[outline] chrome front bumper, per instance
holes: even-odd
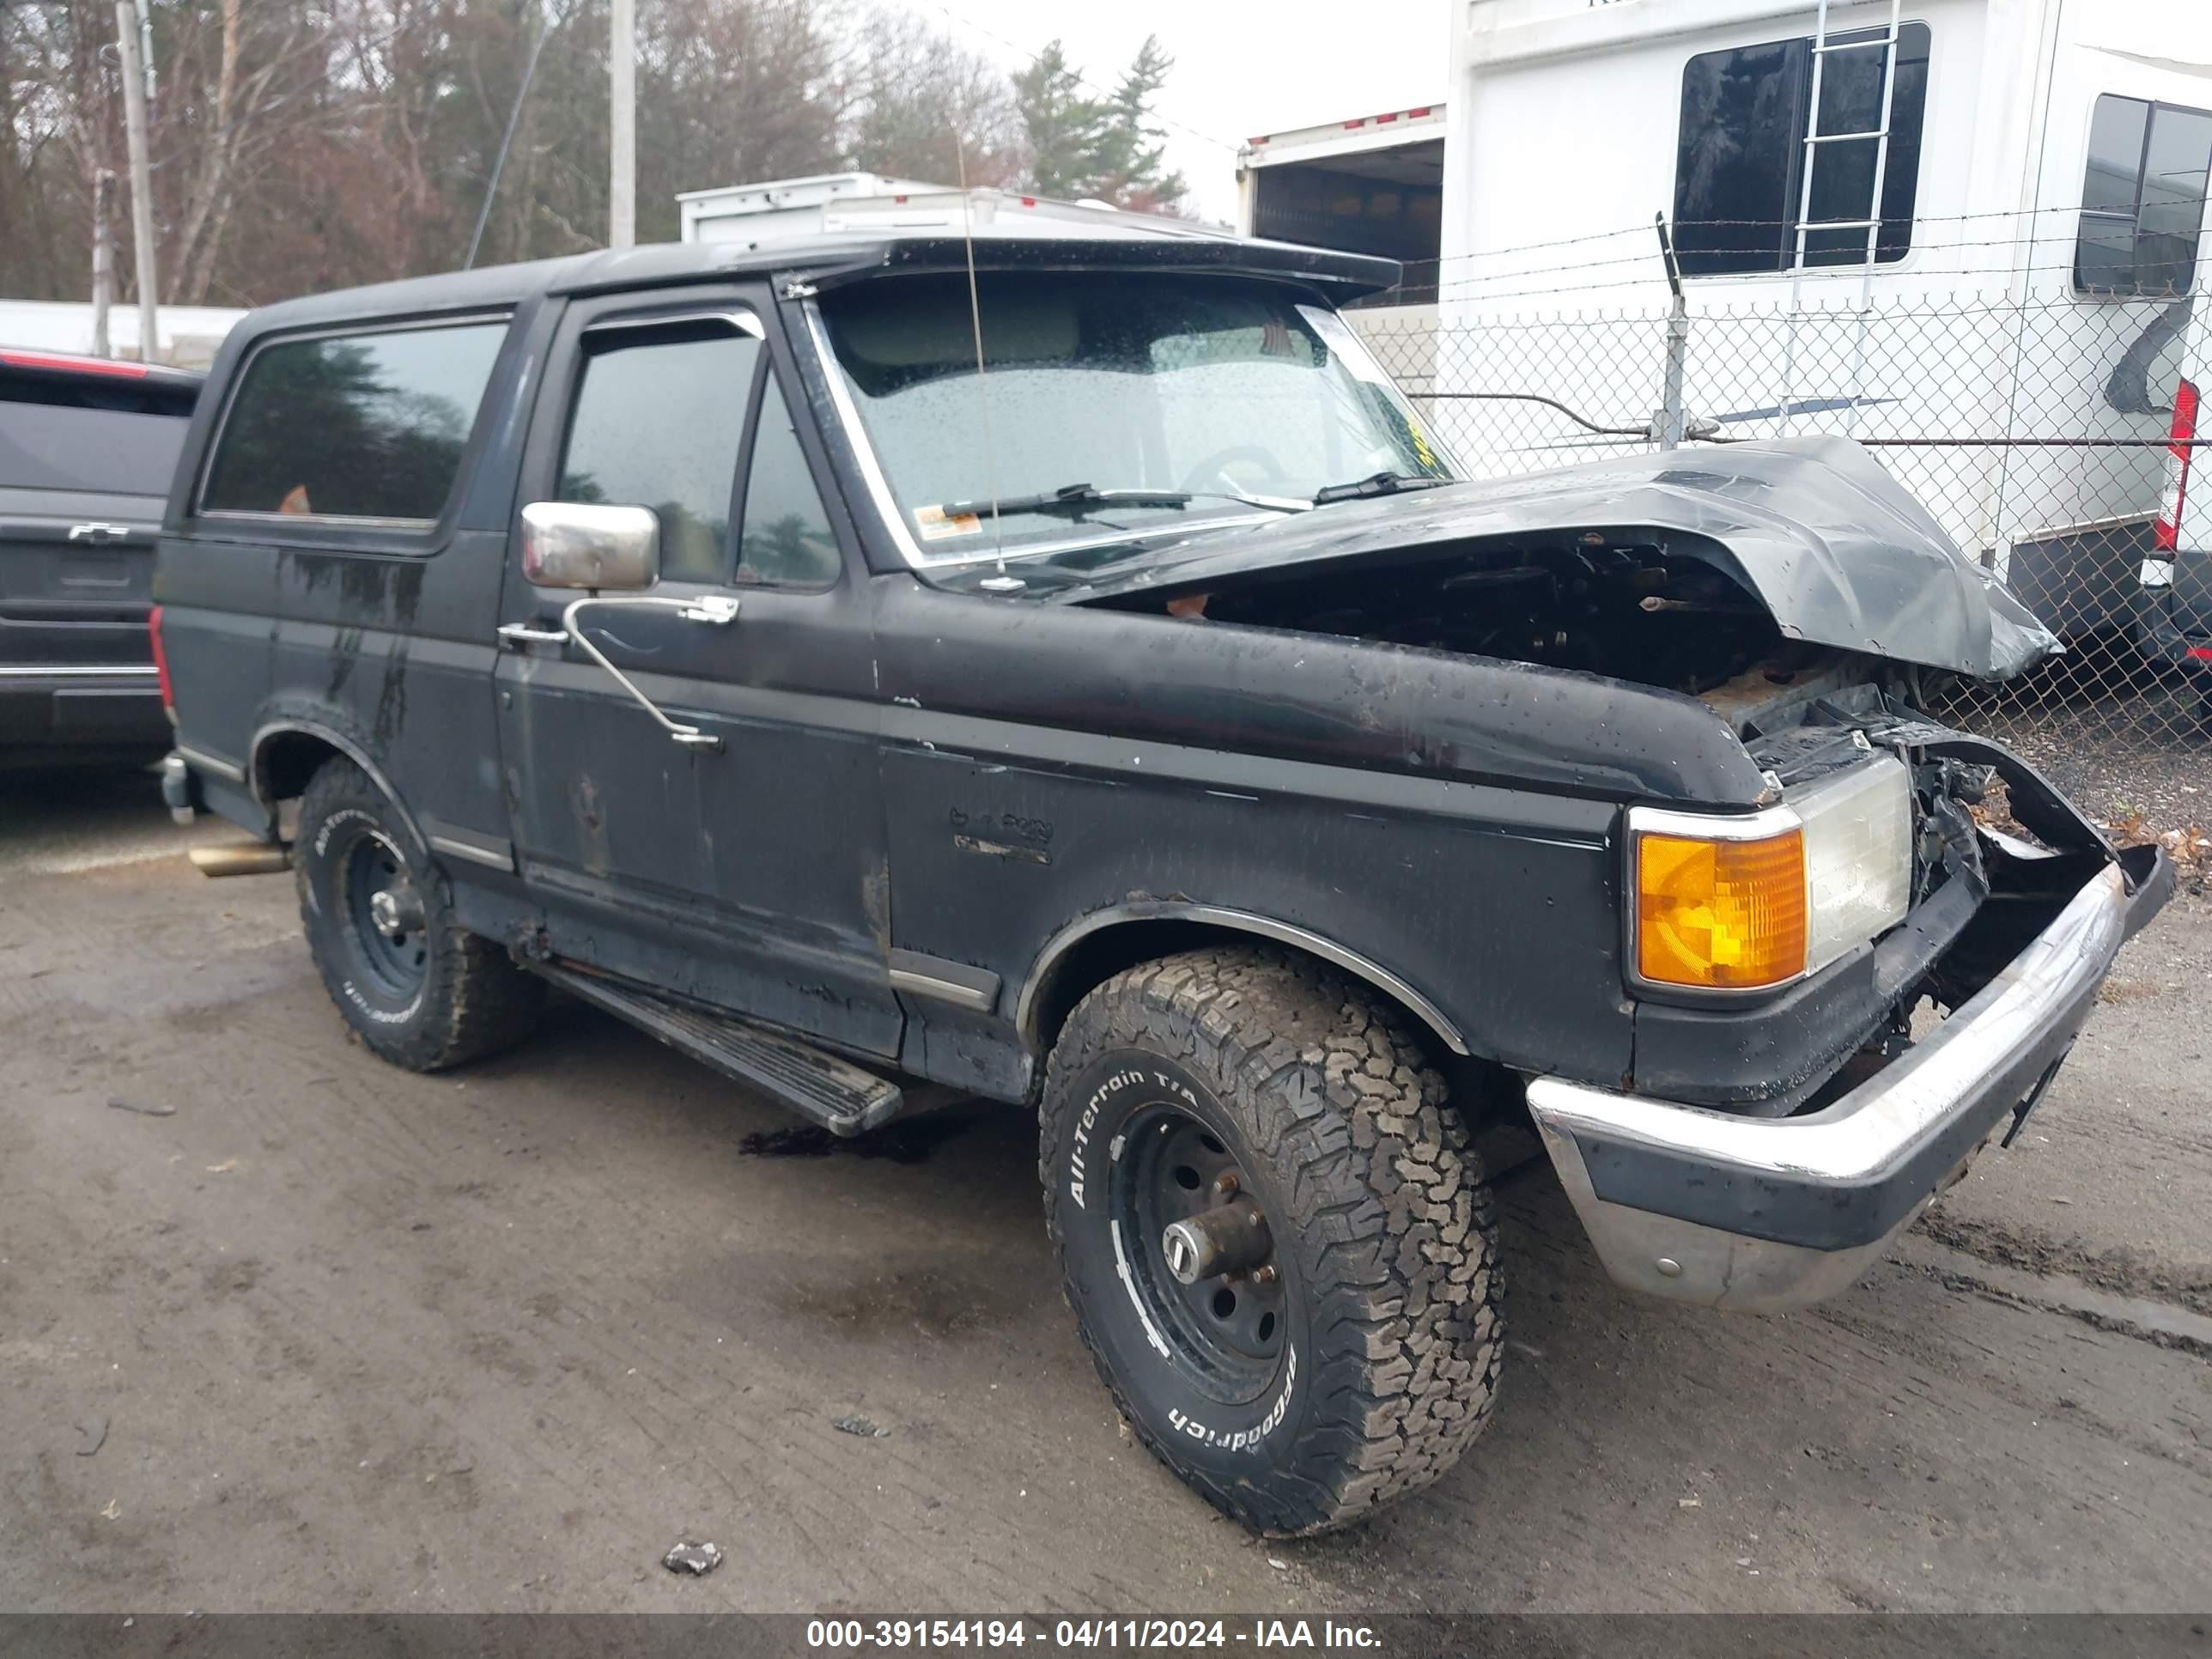
[[[1527,1102],[1561,1179],[1609,1274],[1625,1287],[1731,1310],[1778,1311],[1805,1306],[1845,1290],[2015,1111],[2069,1049],[2122,942],[2172,891],[2172,871],[2160,857],[2131,888],[2121,866],[2110,865],[2079,890],[2041,934],[1926,1039],[1833,1104],[1798,1118],[1753,1119],[1541,1077],[1529,1084]]]

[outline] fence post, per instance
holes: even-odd
[[[1668,326],[1667,345],[1662,387],[1662,404],[1653,422],[1654,434],[1662,451],[1679,448],[1685,434],[1683,391],[1689,332],[1686,305],[1679,266],[1663,214],[1657,214],[1654,222],[1672,295]]]

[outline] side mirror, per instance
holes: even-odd
[[[624,591],[650,588],[659,578],[659,517],[653,509],[638,506],[539,501],[521,509],[524,575],[534,585],[558,588]]]

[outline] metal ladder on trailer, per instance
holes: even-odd
[[[1872,278],[1877,261],[1900,33],[1902,0],[1890,0],[1887,28],[1883,34],[1862,40],[1838,41],[1830,40],[1830,0],[1820,0],[1811,50],[1813,65],[1802,155],[1801,193],[1795,231],[1783,391],[1780,404],[1782,432],[1790,433],[1795,416],[1795,374],[1809,234],[1814,231],[1861,229],[1865,234],[1845,430],[1855,430],[1863,384]],[[1871,50],[1882,52],[1881,112],[1876,128],[1870,131],[1823,134],[1819,130],[1826,63],[1830,53]],[[1875,142],[1875,155],[1868,218],[1814,221],[1810,217],[1816,163],[1821,145],[1870,140]]]

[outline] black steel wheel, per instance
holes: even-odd
[[[389,1061],[412,1070],[433,1071],[481,1056],[518,1041],[533,1027],[544,998],[544,983],[516,966],[495,944],[466,932],[454,918],[447,877],[428,856],[395,806],[361,768],[335,757],[315,773],[302,797],[293,858],[305,935],[331,1000],[367,1046]]]
[[[1070,1015],[1051,1054],[1041,1113],[1041,1176],[1066,1294],[1102,1378],[1137,1436],[1194,1489],[1226,1512],[1267,1532],[1306,1533],[1342,1525],[1437,1478],[1480,1432],[1493,1400],[1503,1348],[1494,1207],[1463,1125],[1396,1012],[1310,959],[1254,949],[1192,951],[1127,970],[1094,989]]]
[[[1142,1107],[1130,1120],[1124,1152],[1113,1163],[1108,1200],[1131,1265],[1133,1294],[1143,1303],[1146,1316],[1175,1351],[1175,1358],[1207,1392],[1226,1401],[1256,1399],[1277,1370],[1285,1342],[1284,1285],[1264,1214],[1251,1200],[1248,1176],[1224,1143],[1178,1104],[1162,1099]],[[1224,1243],[1244,1247],[1234,1261],[1206,1258]]]
[[[356,823],[339,853],[345,901],[342,927],[347,946],[360,972],[388,997],[407,1003],[418,994],[428,975],[429,945],[421,896],[402,852],[382,830]]]

